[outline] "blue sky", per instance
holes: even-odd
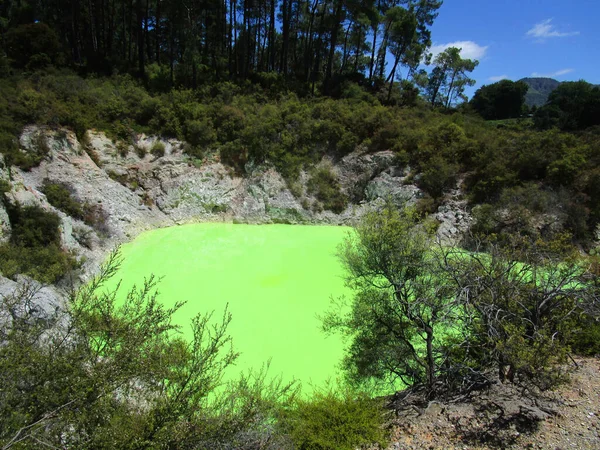
[[[584,79],[595,84],[600,84],[600,0],[445,0],[432,29],[433,52],[440,51],[451,44],[463,48],[462,56],[481,61],[471,76],[478,81],[476,86],[468,91],[469,95],[482,85],[489,84],[502,78],[517,80],[524,77],[545,76],[564,81]]]

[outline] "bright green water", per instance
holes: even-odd
[[[150,273],[163,278],[159,285],[160,299],[166,306],[182,300],[188,303],[175,315],[175,322],[183,326],[184,333],[189,335],[190,318],[199,312],[215,311],[215,318],[220,317],[227,303],[233,318],[229,330],[236,351],[242,352],[232,372],[253,368],[258,369],[270,359],[269,376],[281,375],[285,382],[294,379],[301,381],[304,389],[322,385],[329,379],[333,380],[339,375],[337,369],[343,350],[341,338],[337,336],[326,336],[320,329],[319,315],[329,308],[329,299],[348,293],[343,284],[341,267],[335,255],[336,248],[350,229],[342,227],[316,226],[214,224],[189,225],[156,230],[143,234],[121,249],[124,259],[118,278],[123,278],[123,288],[128,289],[135,283],[140,284]]]

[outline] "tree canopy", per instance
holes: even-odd
[[[426,94],[432,106],[441,106],[448,108],[458,99],[465,100],[464,91],[467,86],[473,86],[476,81],[468,77],[468,73],[472,72],[478,65],[478,61],[474,61],[469,59],[463,59],[460,54],[461,48],[450,47],[436,56],[434,60],[434,67],[429,76],[425,88]]]
[[[203,83],[236,79],[254,79],[269,83],[285,82],[302,90],[314,92],[316,84],[322,83],[326,92],[334,87],[332,80],[352,79],[371,84],[387,79],[392,85],[402,66],[406,77],[410,74],[431,42],[429,30],[442,3],[438,0],[384,0],[361,2],[342,0],[315,1],[311,0],[219,0],[201,1],[129,0],[75,2],[30,0],[24,1],[8,1],[1,3],[0,14],[4,36],[1,43],[8,57],[20,68],[49,64],[70,66],[89,72],[109,74],[116,71],[134,73],[158,89],[166,90],[174,86],[196,87]],[[388,56],[395,62],[388,78],[386,67]]]
[[[522,115],[525,102],[525,97],[529,88],[523,81],[514,82],[509,80],[503,80],[493,84],[484,86],[477,90],[470,102],[473,108],[484,118],[488,120],[499,120],[513,118],[517,118]]]
[[[556,126],[563,130],[571,131],[584,129],[596,125],[600,125],[600,88],[582,80],[577,82],[568,82],[562,83],[550,94],[547,104],[536,112],[535,119],[536,125],[541,128],[549,128]]]
[[[346,282],[353,292],[352,298],[335,306],[324,319],[325,330],[341,332],[350,338],[344,364],[349,379],[358,384],[382,381],[392,383],[399,380],[406,386],[424,385],[432,397],[468,388],[473,384],[488,383],[495,372],[501,381],[530,381],[546,387],[557,381],[555,365],[565,361],[572,335],[577,328],[578,317],[597,304],[597,291],[593,264],[581,258],[560,236],[548,243],[529,238],[518,238],[502,244],[490,240],[484,241],[474,238],[472,251],[446,247],[434,242],[427,222],[421,221],[414,210],[399,211],[389,202],[385,207],[367,214],[351,236],[340,247],[340,259],[346,270]]]

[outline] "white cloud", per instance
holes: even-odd
[[[472,41],[458,41],[445,44],[437,45],[433,45],[430,49],[431,54],[432,52],[434,58],[440,53],[451,47],[461,48],[461,57],[464,59],[472,59],[479,60],[483,58],[487,52],[488,46],[481,46],[476,43]]]
[[[579,35],[580,33],[576,31],[574,32],[562,32],[558,31],[552,23],[552,19],[547,19],[543,21],[534,25],[526,34],[529,38],[530,37],[537,39],[541,42],[545,39],[549,38],[560,37],[566,37],[570,36]]]
[[[509,76],[507,75],[501,75],[497,76],[493,76],[488,78],[489,81],[493,82],[497,82],[502,80],[509,79]]]
[[[558,71],[551,73],[544,73],[546,74],[535,72],[531,74],[531,77],[548,78],[553,78],[568,74],[574,71],[575,70],[571,68],[567,68],[567,69],[558,70]]]

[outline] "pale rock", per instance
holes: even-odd
[[[396,206],[400,208],[406,205],[413,205],[422,195],[419,188],[411,184],[405,184],[406,177],[402,176],[404,174],[398,174],[392,171],[384,171],[368,183],[366,187],[366,201],[372,201],[378,199],[388,200],[388,198],[392,200]]]
[[[45,319],[57,311],[63,309],[66,303],[67,295],[56,287],[50,286],[45,286],[34,280],[24,275],[18,275],[15,281],[4,277],[0,275],[0,301],[6,301],[16,297],[22,299],[14,305],[20,310],[14,311],[18,314],[26,314],[25,308],[29,308],[29,315],[34,318],[41,319]],[[0,317],[0,324],[5,324],[11,319],[8,317]]]
[[[4,243],[9,239],[10,235],[11,228],[10,224],[9,217],[5,208],[4,203],[4,198],[0,198],[0,243]],[[5,181],[9,181],[9,176],[7,168],[5,167],[4,156],[0,153],[0,180]],[[4,197],[1,193],[2,197]]]
[[[86,148],[82,147],[73,133],[67,130],[51,130],[41,127],[30,126],[23,131],[20,140],[22,148],[30,148],[39,133],[43,133],[50,149],[48,157],[37,167],[28,172],[13,168],[13,189],[8,198],[26,204],[36,204],[54,211],[40,191],[44,179],[67,184],[76,198],[88,207],[102,208],[106,215],[106,229],[103,233],[59,212],[62,222],[62,242],[64,247],[74,251],[86,260],[82,273],[93,273],[115,245],[132,239],[143,231],[176,224],[207,221],[229,221],[251,223],[271,223],[352,225],[368,211],[380,208],[390,196],[399,207],[417,201],[422,192],[406,178],[411,169],[395,167],[395,153],[387,151],[368,154],[362,148],[338,161],[325,157],[320,164],[326,166],[338,177],[342,191],[353,200],[340,215],[329,211],[314,212],[311,207],[319,201],[306,191],[310,173],[301,172],[297,187],[302,193],[302,201],[295,197],[280,174],[268,165],[252,167],[247,177],[239,177],[218,161],[217,157],[210,155],[200,164],[191,161],[182,151],[185,143],[172,139],[160,139],[165,145],[165,157],[156,157],[147,153],[140,159],[132,144],[124,155],[119,154],[118,146],[102,132],[87,131]],[[139,135],[133,139],[134,145],[150,149],[158,137]],[[89,153],[99,162],[99,166],[90,158]],[[0,221],[4,217],[0,208]]]

